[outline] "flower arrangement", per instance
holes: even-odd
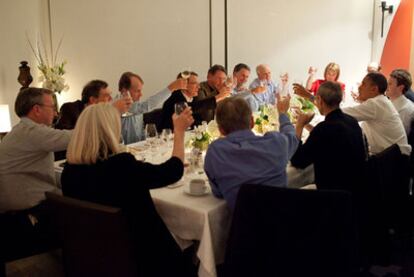
[[[317,113],[317,110],[314,104],[309,100],[299,96],[295,95],[295,96],[291,98],[290,105],[290,109],[288,113],[289,117],[294,124],[296,120],[297,110],[299,110],[303,113]]]
[[[55,52],[53,52],[52,46],[49,53],[48,52],[44,44],[37,40],[36,49],[32,44],[28,38],[27,39],[32,51],[33,52],[38,63],[37,68],[40,70],[41,74],[39,81],[42,82],[42,87],[51,90],[51,91],[61,93],[61,91],[67,91],[69,88],[63,76],[66,73],[64,68],[67,62],[65,61],[59,63],[56,61],[57,57],[62,41],[61,39]]]
[[[209,144],[212,140],[212,136],[210,134],[207,130],[208,126],[206,122],[203,122],[202,125],[196,126],[194,129],[194,135],[195,135],[192,141],[192,146],[202,151],[207,149]]]
[[[278,120],[278,113],[275,107],[268,105],[264,105],[259,108],[259,112],[258,112],[253,115],[254,117],[254,126],[253,130],[257,133],[261,134],[265,134],[266,132],[273,131],[277,130],[279,125]]]

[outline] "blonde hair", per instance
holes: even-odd
[[[111,104],[105,103],[99,103],[87,106],[78,119],[67,150],[67,161],[72,164],[95,164],[99,160],[106,160],[110,155],[115,154],[120,152],[120,141],[121,131],[120,114]]]
[[[340,74],[340,66],[337,64],[333,62],[329,63],[325,68],[324,75],[325,80],[326,78],[326,74],[327,76],[328,71],[332,71],[336,72],[336,76],[335,80],[336,82],[339,78]]]

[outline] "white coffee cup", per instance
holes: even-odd
[[[206,188],[206,184],[204,180],[202,179],[193,179],[190,181],[189,188],[189,192],[192,194],[201,194],[205,192]]]

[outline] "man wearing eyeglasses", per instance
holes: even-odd
[[[30,243],[37,242],[39,233],[43,233],[45,224],[44,207],[45,191],[58,191],[54,170],[54,161],[53,152],[66,149],[71,136],[71,131],[50,128],[56,113],[51,91],[39,88],[26,88],[19,93],[15,102],[15,111],[21,120],[4,138],[0,144],[0,212],[3,225],[2,230],[5,240],[2,244],[3,249],[11,249],[16,252],[20,246],[25,247]]]

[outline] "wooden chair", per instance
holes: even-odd
[[[63,249],[62,250],[64,271],[67,277],[76,276],[138,276],[139,271],[137,259],[134,255],[133,246],[130,236],[125,217],[120,209],[116,208],[75,199],[51,193],[46,193],[47,201],[54,211],[53,216],[55,222],[62,240]]]
[[[45,202],[35,208],[29,210],[13,212],[8,212],[0,215],[0,277],[6,276],[6,263],[51,251],[60,248],[60,242],[57,233],[53,228],[49,214],[50,210],[48,205]]]
[[[239,192],[226,251],[225,270],[226,276],[330,276],[351,276],[358,271],[357,256],[356,229],[354,223],[351,194],[344,191],[327,191],[290,189],[258,185],[243,185]]]

